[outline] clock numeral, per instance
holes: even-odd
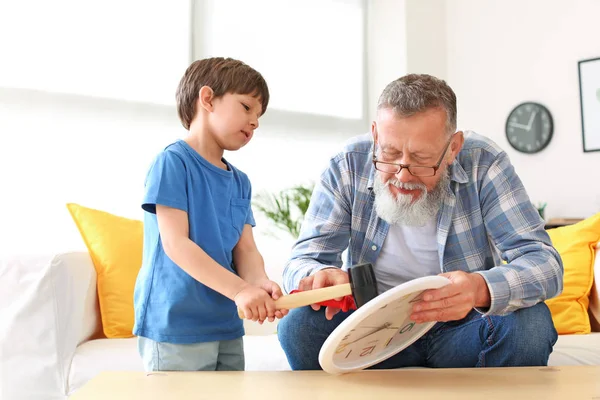
[[[349,356],[352,352],[352,350],[351,350],[346,354],[345,358],[348,358]]]
[[[368,355],[372,353],[376,346],[374,345],[375,346],[370,346],[362,349],[361,354],[360,352],[360,357],[362,357]]]
[[[392,337],[388,339],[384,346],[384,347],[388,347],[391,342],[393,338],[394,337]]]
[[[347,346],[347,344],[342,344],[338,346],[335,352],[335,354],[339,354],[343,352]]]
[[[414,327],[415,323],[416,322],[411,322],[399,330],[399,333],[402,334],[409,331]]]

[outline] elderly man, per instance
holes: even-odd
[[[563,264],[544,229],[544,223],[533,206],[506,153],[489,139],[471,132],[456,131],[456,98],[452,89],[443,81],[428,75],[407,75],[390,83],[381,94],[371,132],[349,142],[342,151],[333,157],[317,184],[297,242],[284,272],[284,285],[287,291],[313,289],[348,282],[348,275],[342,267],[342,254],[346,249],[345,266],[367,263],[374,265],[379,293],[418,277],[441,274],[452,282],[439,289],[429,291],[422,301],[414,304],[411,317],[416,322],[438,321],[429,332],[398,354],[378,364],[373,368],[396,368],[412,366],[455,367],[545,366],[557,337],[549,310],[543,301],[559,294],[563,286]],[[278,326],[279,339],[293,369],[319,369],[318,354],[325,339],[349,314],[330,307],[324,310],[315,305],[293,310]]]

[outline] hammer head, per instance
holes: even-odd
[[[357,308],[363,305],[374,298],[378,295],[377,289],[377,285],[374,270],[372,264],[368,263],[351,266],[348,270],[349,279],[353,297]]]

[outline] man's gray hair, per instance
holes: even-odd
[[[377,110],[386,109],[391,109],[400,116],[407,117],[426,110],[434,108],[441,108],[445,110],[447,118],[446,123],[447,134],[451,134],[456,131],[457,123],[457,115],[456,96],[453,90],[449,87],[445,81],[426,74],[409,74],[389,83],[383,91],[378,101]]]

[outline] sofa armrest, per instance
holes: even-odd
[[[77,346],[91,339],[104,337],[102,330],[99,305],[97,294],[97,277],[92,260],[88,252],[69,252],[57,254],[53,259],[54,283],[57,290],[57,312],[60,319],[68,329],[74,331],[74,342]],[[59,296],[64,291],[67,296]]]
[[[25,254],[9,256],[0,260],[0,342],[0,387],[4,398],[32,398],[63,399],[68,392],[67,382],[71,361],[77,345],[96,333],[98,322],[98,315],[95,309],[95,272],[89,255],[86,251],[60,254],[36,255]]]

